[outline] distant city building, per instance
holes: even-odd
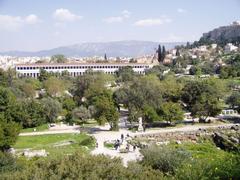
[[[231,22],[233,23],[231,25],[233,26],[240,25],[240,20],[238,21]]]
[[[214,49],[218,48],[217,47],[217,44],[211,44],[211,48]]]
[[[15,66],[18,77],[30,77],[37,78],[40,74],[40,70],[42,69],[50,73],[58,73],[62,74],[64,72],[68,72],[70,76],[77,77],[75,76],[80,76],[84,74],[89,70],[103,72],[107,74],[114,74],[121,68],[128,66],[132,67],[133,71],[139,74],[145,74],[145,71],[152,67],[149,64],[131,63],[82,63],[67,63],[63,64],[19,64]]]
[[[232,43],[229,43],[225,46],[224,50],[226,53],[234,51],[237,51],[238,49],[238,47],[233,45]]]

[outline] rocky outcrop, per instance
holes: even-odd
[[[221,44],[232,43],[239,44],[240,42],[240,25],[238,24],[233,24],[229,26],[225,26],[217,28],[207,33],[204,33],[202,37],[199,42],[202,43],[210,43],[208,42]]]

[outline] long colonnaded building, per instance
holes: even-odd
[[[133,71],[139,74],[145,74],[146,70],[150,69],[151,65],[150,64],[130,63],[74,63],[54,64],[50,64],[52,63],[45,64],[46,63],[38,64],[19,64],[15,66],[18,77],[28,77],[37,78],[40,74],[40,70],[42,69],[50,73],[57,73],[61,74],[64,72],[68,72],[70,76],[74,77],[83,75],[89,70],[103,72],[107,74],[115,74],[120,68],[127,67],[127,66],[132,67]]]

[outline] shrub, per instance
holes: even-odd
[[[190,158],[190,154],[183,150],[179,149],[171,148],[167,146],[150,146],[150,147],[143,149],[141,152],[144,157],[140,164],[142,164],[146,166],[150,166],[154,169],[159,170],[166,174],[174,174],[177,168],[179,167]]]

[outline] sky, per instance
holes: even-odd
[[[236,20],[240,20],[240,0],[34,0],[0,0],[0,51],[18,50],[27,51],[35,51],[76,44],[87,42],[101,42],[131,40],[139,40],[161,42],[182,42],[198,40],[204,32],[207,32],[217,27],[227,25]]]

